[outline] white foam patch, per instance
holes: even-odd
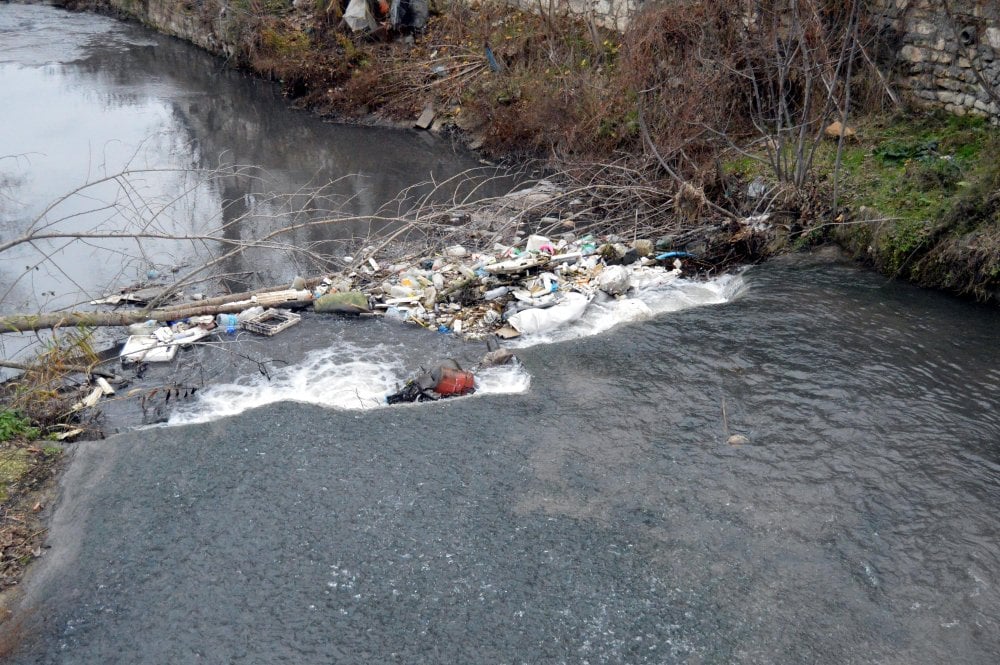
[[[398,355],[389,348],[382,346],[364,349],[349,344],[341,343],[335,346],[312,353],[303,362],[278,369],[271,373],[270,379],[258,374],[239,382],[211,386],[198,394],[198,399],[173,413],[168,421],[170,425],[206,422],[277,402],[288,401],[304,402],[337,409],[370,409],[385,406],[385,397],[404,381],[406,369]]]
[[[198,398],[171,414],[167,425],[178,425],[208,422],[276,402],[295,401],[344,410],[363,410],[386,407],[386,396],[395,392],[412,374],[415,368],[406,368],[399,355],[384,345],[373,349],[364,349],[348,344],[341,344],[310,354],[303,362],[278,369],[271,373],[270,379],[258,374],[236,383],[216,384],[198,393]],[[520,362],[509,365],[487,368],[476,374],[476,395],[525,393],[530,387],[530,375]]]
[[[739,275],[724,275],[710,281],[698,281],[681,278],[664,271],[647,271],[633,274],[633,288],[629,297],[614,299],[595,298],[579,320],[547,332],[523,335],[511,342],[511,347],[522,348],[543,344],[562,342],[600,334],[620,324],[650,319],[663,314],[701,306],[724,304],[739,296],[746,289],[746,281]]]
[[[527,392],[530,387],[531,377],[522,364],[518,363],[513,364],[486,368],[476,373],[476,394],[513,394]]]

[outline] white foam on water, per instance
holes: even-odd
[[[513,394],[527,392],[530,387],[531,376],[521,363],[486,368],[476,373],[476,394]]]
[[[630,296],[618,299],[598,297],[593,300],[579,320],[550,331],[523,335],[511,341],[510,345],[518,349],[542,344],[556,343],[601,334],[620,324],[650,319],[663,314],[701,306],[724,304],[739,296],[746,289],[746,283],[741,275],[724,275],[712,280],[698,281],[678,277],[663,271],[651,271],[638,274],[633,280],[634,288]]]
[[[368,410],[387,406],[386,397],[397,391],[416,369],[405,367],[401,356],[389,347],[362,348],[340,341],[336,346],[314,352],[301,362],[271,372],[270,379],[258,374],[238,382],[213,385],[198,393],[197,399],[172,413],[167,424],[174,425],[208,422],[276,402],[293,401],[315,404],[323,407],[346,410]],[[530,375],[520,363],[484,369],[476,375],[476,395],[491,394],[509,394],[526,392],[530,385]]]
[[[334,346],[311,353],[302,362],[272,371],[269,379],[261,375],[254,375],[238,382],[213,385],[198,393],[198,399],[173,413],[167,423],[171,425],[204,422],[238,414],[250,409],[281,401],[294,401],[341,409],[369,409],[385,406],[385,398],[403,380],[406,369],[399,355],[388,347],[380,346],[364,349],[351,344],[341,342]]]

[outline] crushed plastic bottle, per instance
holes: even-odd
[[[220,329],[224,329],[226,333],[231,335],[236,333],[239,321],[236,314],[218,314],[216,318],[216,324]]]
[[[495,300],[502,297],[511,291],[508,286],[501,286],[490,290],[486,291],[484,295],[484,299],[488,301]]]

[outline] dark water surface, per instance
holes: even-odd
[[[47,555],[28,595],[36,620],[15,663],[197,662],[296,663],[995,663],[1000,655],[1000,417],[995,409],[1000,367],[995,353],[999,313],[892,283],[849,267],[800,261],[752,270],[747,293],[729,304],[691,309],[574,342],[532,347],[520,352],[534,379],[524,395],[487,395],[435,405],[356,412],[282,403],[207,424],[140,431],[76,447]],[[747,434],[750,445],[727,446],[722,402],[730,431]]]

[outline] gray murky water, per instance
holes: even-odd
[[[280,401],[212,422],[130,432],[75,447],[46,555],[27,587],[29,610],[14,663],[963,663],[1000,662],[1000,357],[1000,312],[888,281],[825,257],[795,257],[747,272],[744,291],[724,303],[665,313],[603,334],[518,350],[532,381],[524,393],[483,395],[432,405],[359,410]],[[385,363],[372,340],[400,350],[401,362],[472,351],[448,338],[383,323],[340,322],[298,331],[293,339],[329,353],[323,362],[346,365],[372,353],[373,371]],[[746,433],[750,445],[728,446],[726,432]]]
[[[149,237],[141,242],[103,239],[69,244],[64,238],[21,247],[2,255],[0,278],[12,289],[2,300],[4,309],[66,307],[147,278],[150,269],[164,274],[227,248],[224,241],[257,238],[294,223],[323,218],[332,209],[342,209],[360,218],[336,228],[306,228],[280,239],[323,255],[323,240],[368,233],[364,217],[398,196],[402,189],[432,180],[441,182],[470,169],[484,169],[474,156],[426,133],[329,124],[306,113],[290,111],[274,86],[227,69],[223,62],[181,42],[101,16],[61,12],[43,5],[3,5],[0,22],[0,228],[5,240],[35,224],[46,231],[126,231],[193,236],[213,232],[220,240],[180,244]],[[308,267],[302,256],[270,250],[239,255],[222,266],[233,288],[281,282]],[[49,205],[89,182],[89,188],[48,210]],[[58,268],[42,259],[47,253],[58,261]]]

